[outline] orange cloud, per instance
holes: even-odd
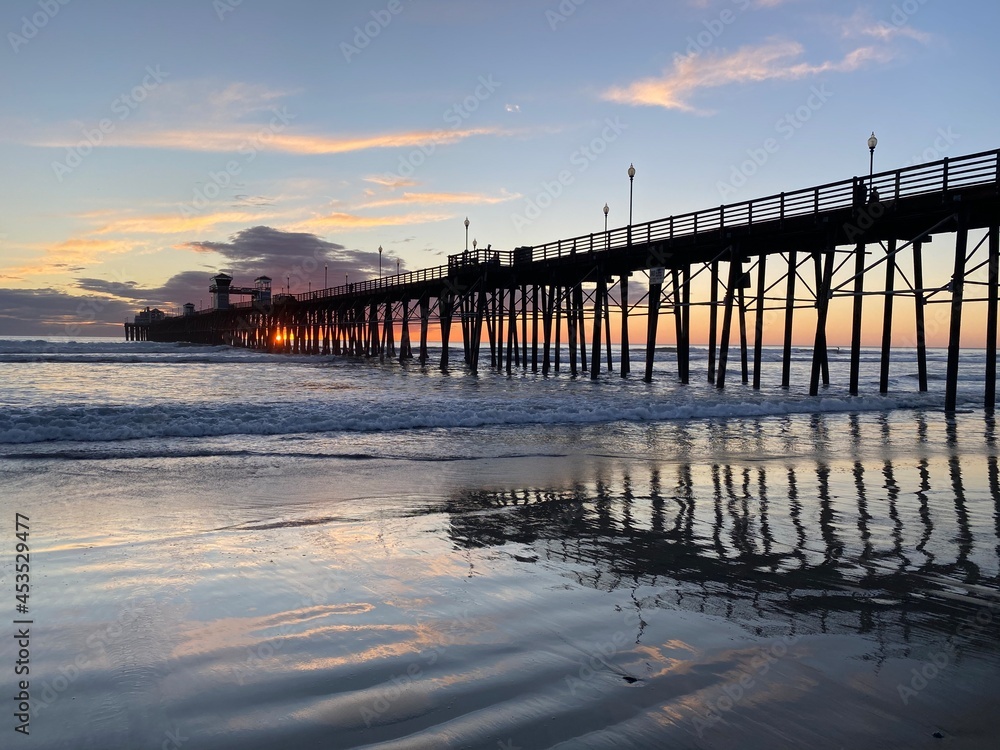
[[[797,61],[805,51],[802,45],[791,41],[774,41],[755,47],[744,47],[731,54],[711,53],[676,56],[672,68],[659,77],[642,79],[628,86],[611,88],[602,95],[607,100],[620,103],[643,106],[655,106],[695,113],[700,112],[689,100],[700,90],[735,84],[756,83],[768,80],[795,80],[828,72],[852,72],[872,62],[884,62],[892,56],[891,52],[864,46],[851,52],[841,60],[813,64]]]
[[[415,204],[455,204],[490,205],[506,202],[520,198],[521,194],[513,194],[503,190],[500,196],[491,196],[482,194],[466,193],[417,193],[405,192],[401,197],[374,201],[358,206],[358,208],[379,208],[389,206]]]
[[[95,230],[94,234],[100,235],[111,234],[178,234],[203,231],[214,228],[221,224],[246,224],[255,223],[271,215],[242,212],[220,212],[201,215],[186,216],[179,213],[173,214],[151,215],[116,219]]]
[[[319,229],[364,229],[393,226],[402,226],[443,221],[453,218],[450,214],[414,213],[396,216],[374,216],[370,217],[344,213],[334,213],[310,219],[293,229],[297,231],[309,231]]]
[[[231,152],[249,155],[265,149],[301,155],[339,154],[373,149],[449,145],[475,136],[510,135],[509,131],[500,128],[488,127],[460,130],[429,130],[359,136],[332,136],[284,133],[285,125],[279,124],[259,127],[233,126],[225,129],[157,130],[123,130],[106,143],[107,147],[149,148],[209,152]],[[79,141],[78,135],[67,138],[49,137],[33,144],[48,147],[70,147]]]

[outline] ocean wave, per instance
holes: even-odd
[[[854,412],[937,406],[940,396],[915,394],[905,396],[824,397],[804,399],[746,401],[724,400],[716,402],[700,399],[681,403],[661,401],[623,406],[607,400],[526,398],[515,401],[494,398],[456,402],[432,395],[422,402],[353,404],[349,410],[329,404],[314,406],[308,404],[268,405],[249,404],[188,406],[174,403],[148,406],[60,407],[8,410],[0,416],[0,446],[62,441],[84,443],[150,439],[218,437],[240,435],[269,436],[346,432],[350,433],[445,428],[473,428],[489,426],[547,424],[589,424],[620,421],[639,422],[708,418],[713,419],[777,416],[790,414]]]

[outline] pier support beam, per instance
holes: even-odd
[[[648,384],[652,381],[659,311],[661,303],[662,278],[658,275],[654,277],[651,274],[650,281],[649,296],[647,316],[647,328],[646,351],[644,381]]]
[[[928,388],[927,359],[925,320],[926,296],[924,292],[922,253],[924,237],[913,242],[913,254],[915,321],[915,328],[917,352],[918,380],[919,392],[927,392]]]
[[[454,302],[451,292],[444,292],[439,298],[439,313],[441,332],[441,345],[440,370],[447,371],[449,364],[449,346]]]
[[[765,307],[766,267],[766,254],[762,253],[758,259],[758,270],[754,342],[754,364],[753,389],[758,391],[761,387],[762,350],[763,342]]]
[[[790,377],[792,346],[793,323],[795,306],[795,295],[797,272],[797,254],[796,250],[790,250],[788,258],[788,268],[785,309],[782,366],[782,388],[790,388]]]
[[[590,375],[592,380],[597,380],[600,371],[602,315],[605,309],[605,298],[607,294],[607,284],[603,269],[597,268],[597,284],[594,299],[594,318]]]
[[[998,296],[998,272],[1000,272],[1000,227],[994,225],[989,228],[987,296],[988,309],[987,314],[987,320],[985,406],[986,412],[991,414],[995,411],[996,394],[997,352]]]
[[[884,310],[883,315],[883,328],[881,350],[880,377],[880,393],[884,394],[888,393],[890,361],[892,338],[892,329],[894,301],[894,286],[896,266],[896,238],[889,240],[887,255]]]
[[[718,327],[718,300],[719,266],[718,260],[713,260],[711,264],[710,277],[710,311],[709,334],[708,367],[707,375],[709,383],[716,383],[716,350]]]
[[[620,278],[621,324],[621,343],[620,366],[620,374],[622,378],[627,377],[630,373],[629,338],[628,324],[629,302],[629,272],[624,272]]]
[[[426,364],[428,360],[428,348],[427,344],[429,321],[429,298],[425,295],[419,299],[420,315],[420,331],[419,360],[421,364]]]
[[[864,242],[859,242],[855,248],[855,253],[852,325],[849,385],[849,394],[858,396],[859,388],[863,303],[863,293],[864,271],[866,255],[866,246]]]
[[[826,257],[820,282],[817,286],[817,326],[814,342],[813,357],[810,384],[810,395],[814,396],[818,394],[819,381],[827,361],[827,323],[835,259],[835,248],[831,247],[825,253]],[[828,369],[823,381],[828,385]]]
[[[736,300],[736,289],[742,282],[742,260],[738,248],[734,248],[729,263],[729,271],[727,287],[724,302],[724,313],[719,355],[719,362],[715,385],[720,389],[724,388],[726,378],[733,312],[733,307]]]
[[[957,407],[957,393],[961,335],[962,313],[966,265],[966,257],[968,241],[968,221],[965,211],[959,211],[955,256],[954,271],[951,284],[952,288],[952,298],[946,381],[945,411],[954,412]]]
[[[538,352],[539,332],[539,288],[537,284],[532,286],[532,371],[538,373]]]

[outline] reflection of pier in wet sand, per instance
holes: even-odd
[[[605,462],[568,486],[466,492],[451,500],[451,536],[459,546],[472,547],[522,545],[515,555],[521,561],[567,565],[581,584],[604,590],[653,586],[659,590],[653,601],[636,602],[637,606],[675,607],[742,620],[758,631],[874,633],[879,642],[908,642],[916,628],[952,635],[959,620],[1000,606],[1000,474],[996,455],[962,456],[956,448],[948,454],[893,456],[891,449],[878,456],[852,455],[817,460],[803,457],[653,464],[641,469]],[[858,416],[850,416],[850,427],[858,446],[862,430],[881,430],[886,444],[931,429],[920,415],[915,425],[863,424]],[[820,434],[828,426],[816,419]],[[958,441],[951,425],[948,438]]]

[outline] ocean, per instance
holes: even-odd
[[[538,748],[997,748],[1000,683],[1000,487],[996,423],[983,410],[984,351],[963,351],[957,414],[944,414],[944,351],[930,351],[930,393],[919,394],[914,352],[894,350],[889,395],[878,395],[879,352],[863,352],[861,397],[847,394],[848,351],[831,350],[831,385],[808,397],[809,350],[795,350],[791,389],[780,389],[780,350],[766,349],[761,391],[742,384],[734,357],[723,392],[706,381],[707,350],[694,349],[690,385],[679,385],[671,347],[660,349],[653,384],[633,375],[571,378],[565,356],[560,374],[466,372],[456,348],[450,372],[412,362],[278,355],[228,348],[112,340],[0,339],[1,588],[5,602],[0,688],[6,704],[0,747],[116,749],[338,748],[527,750]]]

